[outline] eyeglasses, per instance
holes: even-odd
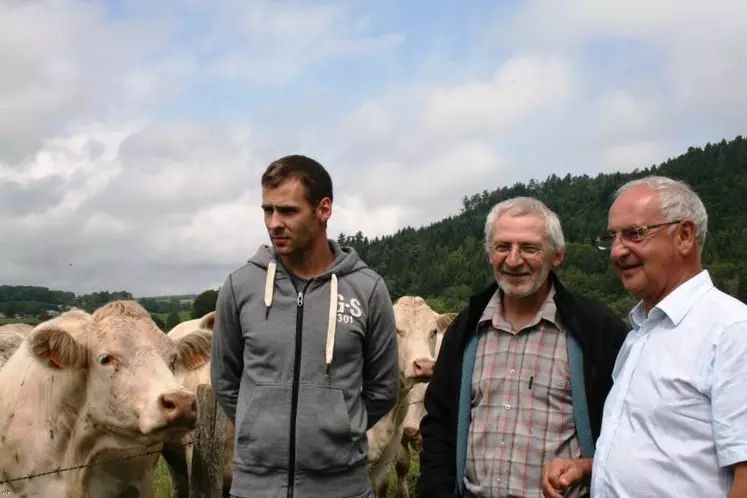
[[[617,235],[620,234],[622,243],[639,243],[650,234],[652,229],[681,223],[684,220],[677,220],[668,222],[637,227],[626,228],[618,231],[609,231],[596,238],[595,243],[596,247],[603,251],[610,250]]]

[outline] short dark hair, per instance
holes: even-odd
[[[303,155],[288,155],[272,162],[262,176],[261,182],[262,188],[273,188],[289,178],[296,178],[301,181],[305,188],[307,201],[314,207],[325,197],[333,198],[333,190],[331,177],[323,166],[315,160]]]

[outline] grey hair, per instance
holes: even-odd
[[[487,217],[485,224],[484,233],[485,237],[484,241],[485,249],[490,258],[491,253],[492,239],[494,226],[496,221],[500,216],[508,211],[513,211],[512,216],[538,215],[544,219],[546,227],[546,234],[548,238],[550,247],[554,251],[565,249],[565,242],[564,237],[559,219],[556,213],[549,209],[544,203],[537,199],[530,197],[516,197],[500,202],[494,205]]]
[[[697,248],[701,253],[705,242],[707,233],[708,214],[705,207],[698,195],[684,182],[661,176],[653,176],[653,175],[627,182],[616,191],[615,199],[619,198],[622,193],[633,187],[642,185],[653,189],[658,195],[660,209],[666,221],[682,220],[687,219],[695,223]]]

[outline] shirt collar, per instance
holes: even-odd
[[[557,307],[554,299],[556,292],[554,284],[550,281],[550,289],[535,318],[534,321],[538,322],[544,319],[559,327],[557,319]],[[502,316],[503,312],[502,305],[502,290],[498,287],[485,308],[478,322],[478,326],[487,321],[494,322],[497,317]]]
[[[645,308],[643,301],[639,301],[629,314],[629,318],[631,323],[636,329],[641,327],[643,323],[650,317],[654,317],[662,314],[668,317],[676,327],[692,308],[695,304],[706,292],[714,287],[713,283],[707,269],[702,271],[681,284],[655,306],[646,317]]]

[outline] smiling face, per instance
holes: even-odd
[[[298,255],[308,251],[319,237],[326,238],[325,226],[331,214],[331,202],[329,198],[323,198],[315,208],[308,202],[306,190],[302,182],[296,178],[291,177],[274,187],[264,187],[262,197],[262,208],[264,212],[264,219],[268,234],[277,253],[283,256]]]
[[[545,220],[541,216],[535,215],[514,216],[510,210],[500,216],[494,223],[491,248],[491,261],[497,282],[506,295],[516,298],[522,298],[536,293],[545,282],[551,269],[559,264],[563,258],[563,251],[553,251],[549,242]]]
[[[637,242],[621,241],[619,235],[613,242],[610,252],[611,263],[617,272],[625,289],[644,300],[649,308],[672,290],[681,279],[683,256],[692,252],[677,242],[678,235],[685,236],[682,240],[686,242],[689,234],[681,231],[678,225],[670,225],[651,229],[647,235]],[[660,208],[658,194],[651,188],[640,185],[623,192],[610,209],[608,219],[608,230],[615,231],[667,222]]]

